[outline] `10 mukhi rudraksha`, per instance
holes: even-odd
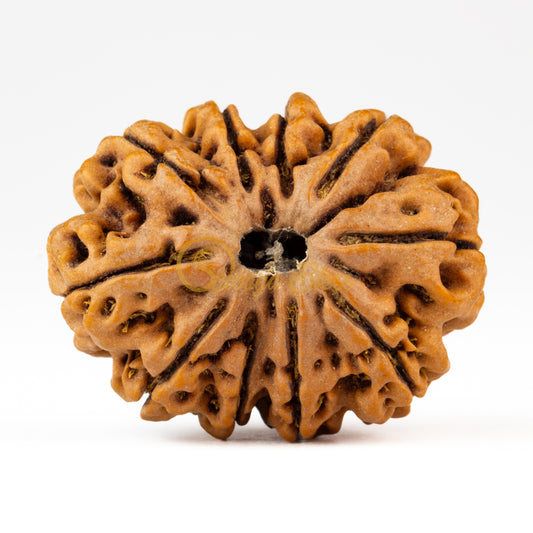
[[[166,420],[186,412],[196,413],[203,428],[215,437],[228,438],[236,423],[245,424],[256,406],[265,422],[288,441],[339,431],[345,411],[352,410],[366,423],[378,423],[408,414],[413,395],[423,396],[430,382],[447,372],[449,363],[441,336],[474,321],[482,304],[485,265],[477,233],[478,205],[476,194],[455,172],[423,167],[430,153],[430,142],[415,134],[406,120],[374,110],[355,111],[336,124],[328,124],[313,101],[303,93],[291,96],[284,116],[274,115],[256,131],[245,127],[234,105],[221,112],[212,101],[188,111],[181,132],[159,122],[141,121],[128,128],[122,137],[106,137],[74,177],[74,195],[85,212],[54,228],[48,240],[49,280],[53,293],[64,296],[62,315],[75,333],[75,347],[92,355],[113,358],[112,388],[128,402],[146,398],[140,415],[147,420]]]

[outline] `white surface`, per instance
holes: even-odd
[[[533,355],[530,342],[531,274],[531,169],[532,77],[531,2],[514,0],[503,2],[329,2],[300,2],[11,2],[2,8],[1,130],[2,167],[1,252],[2,403],[0,409],[0,525],[3,531],[195,531],[353,530],[380,531],[530,531],[533,421],[531,406]],[[282,112],[288,96],[297,89],[311,94],[330,123],[357,108],[372,107],[403,116],[434,145],[429,165],[457,170],[478,192],[481,203],[481,232],[489,269],[485,306],[474,326],[446,337],[453,369],[430,387],[425,399],[415,399],[410,417],[369,428],[348,414],[341,434],[289,445],[255,419],[225,443],[207,437],[191,415],[154,425],[138,417],[139,404],[125,404],[109,387],[111,362],[76,352],[59,310],[60,299],[48,293],[44,242],[51,227],[80,212],[71,195],[71,178],[105,135],[118,134],[139,118],[150,118],[179,126],[187,108],[213,98],[221,108],[235,102],[247,124],[255,128],[274,112]]]

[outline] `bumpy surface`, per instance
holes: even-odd
[[[62,313],[75,334],[75,346],[91,355],[113,357],[112,388],[126,400],[135,401],[148,394],[141,413],[147,420],[165,420],[188,411],[198,414],[201,425],[215,437],[228,438],[236,422],[245,425],[255,405],[266,422],[288,440],[339,431],[345,411],[352,410],[367,424],[407,415],[413,395],[423,396],[429,383],[447,371],[449,364],[441,336],[473,322],[482,304],[485,266],[477,230],[477,196],[454,172],[422,167],[431,152],[429,142],[415,134],[406,120],[374,110],[355,111],[337,124],[327,124],[314,102],[302,93],[290,97],[284,118],[276,114],[256,131],[246,128],[233,105],[221,113],[212,101],[191,110],[186,115],[182,133],[158,122],[138,121],[120,137],[107,137],[74,177],[75,197],[85,212],[54,229],[49,238],[49,281],[54,293],[65,296]]]

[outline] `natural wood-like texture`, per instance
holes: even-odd
[[[75,334],[75,346],[92,355],[113,357],[112,387],[126,400],[135,401],[147,394],[141,415],[148,420],[165,420],[187,411],[198,414],[201,425],[214,436],[227,439],[236,423],[245,424],[256,406],[267,424],[288,441],[338,431],[345,411],[351,410],[369,424],[408,414],[413,395],[423,396],[429,383],[447,371],[449,364],[441,336],[473,322],[482,304],[485,265],[477,232],[477,194],[454,172],[423,167],[430,153],[429,142],[415,134],[406,120],[374,110],[355,111],[338,123],[328,124],[311,98],[299,93],[290,97],[284,118],[276,114],[257,130],[246,128],[233,105],[221,112],[212,101],[188,111],[182,133],[158,122],[141,121],[128,128],[123,137],[107,137],[74,176],[74,195],[85,212],[54,228],[48,240],[50,286],[55,294],[64,296],[63,315]],[[267,274],[244,267],[238,260],[241,240],[251,229],[291,229],[306,237],[307,257],[293,270]]]

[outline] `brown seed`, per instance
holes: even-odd
[[[128,128],[123,137],[108,137],[75,177],[75,195],[85,212],[52,230],[48,244],[50,287],[65,298],[64,316],[87,352],[114,356],[113,388],[128,401],[149,394],[141,416],[159,421],[188,411],[200,414],[202,426],[215,437],[228,438],[236,422],[246,423],[254,406],[285,440],[339,430],[338,413],[353,409],[367,423],[407,414],[413,395],[423,395],[429,382],[447,371],[448,361],[441,335],[472,323],[482,305],[485,265],[477,232],[477,197],[455,172],[424,167],[431,147],[404,119],[374,110],[356,111],[335,124],[328,124],[311,98],[298,92],[289,99],[284,117],[275,116],[255,131],[245,127],[234,105],[221,112],[212,101],[188,111],[181,133],[158,122],[141,121]],[[133,360],[122,361],[124,352],[137,354]]]

